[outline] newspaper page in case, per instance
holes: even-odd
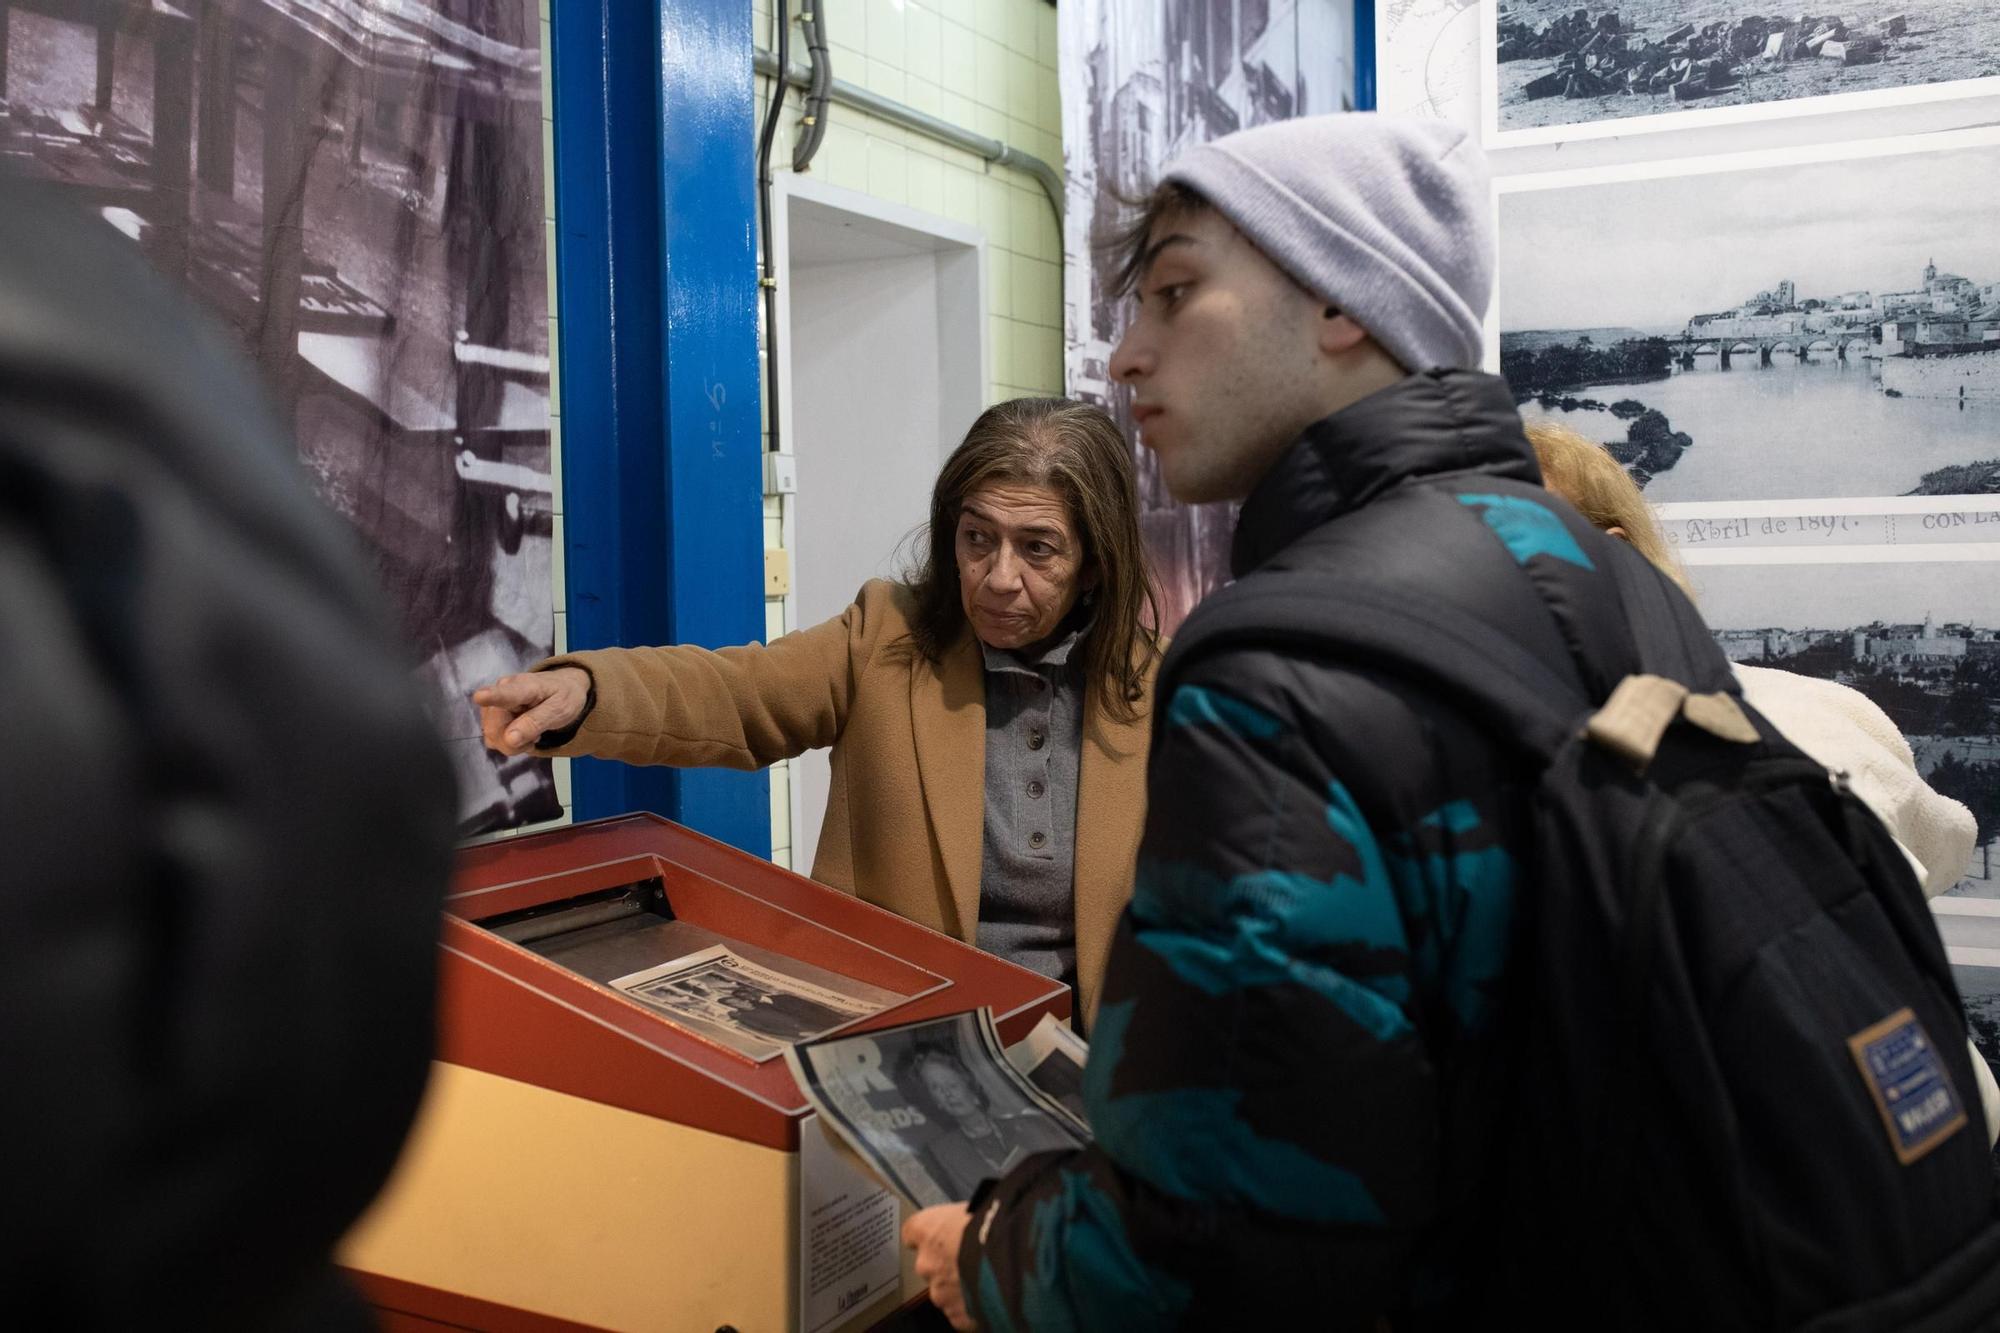
[[[760,1063],[776,1056],[789,1044],[819,1037],[902,1001],[903,997],[858,981],[838,990],[746,959],[724,945],[715,945],[674,960],[611,980],[610,985],[633,999],[667,1015],[676,1025]]]
[[[1045,1014],[1035,1028],[1021,1041],[1006,1049],[1007,1059],[1021,1075],[1072,1115],[1078,1127],[1087,1131],[1088,1122],[1082,1091],[1083,1072],[1088,1052],[1088,1044],[1070,1028],[1052,1015]]]
[[[1004,1055],[989,1012],[984,1009],[882,1030],[802,1044],[786,1049],[786,1059],[801,1087],[823,1119],[877,1173],[917,1208],[966,1200],[981,1181],[1000,1176],[1025,1157],[1045,1150],[1082,1147],[1090,1137],[1063,1107],[1020,1074]]]

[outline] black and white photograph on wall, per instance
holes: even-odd
[[[990,1013],[985,1009],[786,1048],[788,1066],[823,1119],[870,1168],[916,1208],[966,1200],[982,1180],[1001,1177],[1012,1165],[1035,1152],[1084,1146],[1090,1134],[1057,1103],[1027,1080],[1003,1053]]]
[[[1812,13],[1757,11],[1740,0],[1631,0],[1588,7],[1566,0],[1481,0],[1483,114],[1490,148],[1706,125],[1723,125],[1812,113],[1877,109],[2000,92],[2000,13],[1986,0],[1918,0],[1910,6],[1888,3]]]
[[[1981,495],[2000,491],[2000,226],[2000,132],[1985,128],[1888,142],[1508,178],[1499,182],[1498,365],[1528,418],[1551,417],[1609,446],[1655,503],[1779,500],[1812,497]]]
[[[553,640],[549,289],[545,247],[541,24],[534,0],[216,0],[191,6],[35,1],[0,6],[0,172],[41,180],[126,236],[234,332],[257,364],[322,498],[348,520],[374,559],[456,762],[462,835],[550,819],[562,813],[548,761],[488,755],[467,695],[473,687],[549,654]]]
[[[1110,294],[1112,265],[1099,243],[1152,187],[1163,168],[1188,146],[1274,120],[1353,109],[1353,7],[1349,0],[1070,0],[1059,8],[1066,186],[1065,251],[1065,357],[1068,392],[1109,410],[1136,445],[1142,528],[1162,594],[1163,630],[1171,632],[1200,598],[1227,579],[1228,548],[1235,517],[1230,505],[1181,506],[1168,495],[1151,455],[1137,446],[1126,393],[1112,385],[1108,363],[1130,315],[1130,301]]]
[[[1788,563],[1696,563],[1689,568],[1699,608],[1727,656],[1735,663],[1829,680],[1856,690],[1882,710],[1908,743],[1918,775],[1936,792],[1962,803],[1971,812],[1977,831],[1972,857],[1948,895],[2000,900],[2000,562],[2000,547],[1986,547],[1986,561],[1855,560],[1853,553],[1783,552]]]
[[[725,945],[716,945],[609,981],[611,987],[668,1016],[677,1026],[759,1063],[777,1057],[787,1045],[823,1036],[901,1001],[902,997],[851,979],[840,989],[746,959]]]
[[[1952,946],[1948,951],[1953,963],[1953,974],[1962,998],[1974,1048],[2000,1073],[2000,953],[1990,943],[1975,951]],[[1946,918],[1939,922],[1945,928],[1948,946],[1951,937],[1949,928],[1962,919]],[[1960,961],[1969,956],[1991,960],[1977,963]]]

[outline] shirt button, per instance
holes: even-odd
[[[1035,681],[1035,688],[1038,692],[1045,691],[1048,687],[1048,683],[1045,678],[1037,677]]]
[[[1045,788],[1043,783],[1039,780],[1031,780],[1027,786],[1027,792],[1030,798],[1038,799],[1044,794]]]
[[[1032,750],[1040,750],[1045,742],[1045,735],[1039,731],[1031,731],[1028,737],[1028,747]]]
[[[1043,847],[1047,840],[1046,835],[1040,831],[1035,831],[1030,835],[1029,842],[1030,846],[1035,849],[1039,849]]]

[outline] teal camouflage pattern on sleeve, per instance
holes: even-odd
[[[1025,1330],[1240,1327],[1243,1292],[1264,1289],[1275,1302],[1309,1290],[1356,1312],[1381,1309],[1408,1284],[1418,1239],[1436,1210],[1440,1088],[1435,1043],[1484,1031],[1492,986],[1504,970],[1516,876],[1490,796],[1402,803],[1419,814],[1380,834],[1369,803],[1305,736],[1280,699],[1248,698],[1207,676],[1167,700],[1151,757],[1152,797],[1131,903],[1117,933],[1083,1087],[1097,1143],[1011,1174],[969,1228],[962,1270],[983,1328]]]

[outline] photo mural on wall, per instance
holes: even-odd
[[[1975,1046],[1990,1065],[2000,1065],[2000,964],[2000,949],[1991,948],[1992,940],[1983,946],[1958,946],[1951,949],[1954,977],[1964,1005],[1970,1033]],[[1974,923],[1969,929],[1991,932],[1992,921]],[[1983,960],[1972,962],[1962,960],[1969,955]]]
[[[1832,680],[1867,694],[1907,737],[1919,775],[1973,812],[1979,839],[1952,895],[2000,900],[2000,511],[2000,234],[1989,222],[2000,207],[2000,130],[1968,130],[1500,177],[1497,360],[1526,419],[1554,419],[1605,445],[1659,507],[1667,539],[1689,564],[1701,611],[1732,660]]]
[[[1490,148],[1561,141],[1845,110],[1863,110],[2000,91],[2000,14],[1988,0],[1919,0],[1910,6],[1882,3],[1783,14],[1740,0],[1621,0],[1591,6],[1569,0],[1481,0],[1485,124]]]
[[[548,761],[498,758],[485,751],[467,694],[476,685],[547,655],[552,646],[549,288],[545,251],[540,19],[532,0],[219,0],[178,8],[147,3],[30,3],[0,6],[0,172],[43,180],[122,234],[237,334],[297,435],[299,455],[323,500],[347,519],[375,562],[455,761],[464,836],[560,815]]]
[[[1947,139],[1895,140],[1760,154],[1743,161],[1709,159],[1508,178],[1499,185],[1500,366],[1529,419],[1555,417],[1612,446],[1656,503],[2000,492],[2000,226],[2000,135],[1974,130]]]
[[[1164,167],[1185,148],[1260,123],[1353,108],[1352,0],[1068,0],[1059,9],[1066,187],[1064,308],[1067,392],[1107,409],[1133,442],[1139,477],[1142,528],[1161,591],[1163,628],[1170,633],[1202,596],[1228,580],[1228,551],[1235,518],[1232,504],[1179,506],[1167,493],[1151,454],[1137,445],[1127,394],[1110,380],[1109,361],[1131,313],[1130,301],[1109,294],[1110,265],[1097,243],[1152,187]]]
[[[1764,549],[1753,563],[1697,563],[1689,570],[1700,610],[1732,661],[1830,680],[1858,690],[1881,708],[1906,738],[1918,772],[1934,790],[1964,804],[1972,813],[1978,832],[1972,857],[1951,893],[1958,896],[2000,899],[2000,666],[2000,565],[1933,561],[1883,562],[1865,551],[1809,543],[1776,551]]]
[[[1976,846],[1953,886],[1932,902],[1979,1050],[2000,1068],[2000,500],[2000,133],[2000,10],[1976,0],[1774,14],[1725,3],[1579,5],[1570,0],[1388,0],[1377,8],[1377,83],[1382,110],[1447,119],[1479,133],[1497,178],[1498,294],[1489,327],[1489,367],[1505,374],[1526,417],[1549,416],[1608,446],[1655,503],[1718,643],[1734,662],[1828,679],[1860,691],[1889,715],[1927,784],[1968,807]]]

